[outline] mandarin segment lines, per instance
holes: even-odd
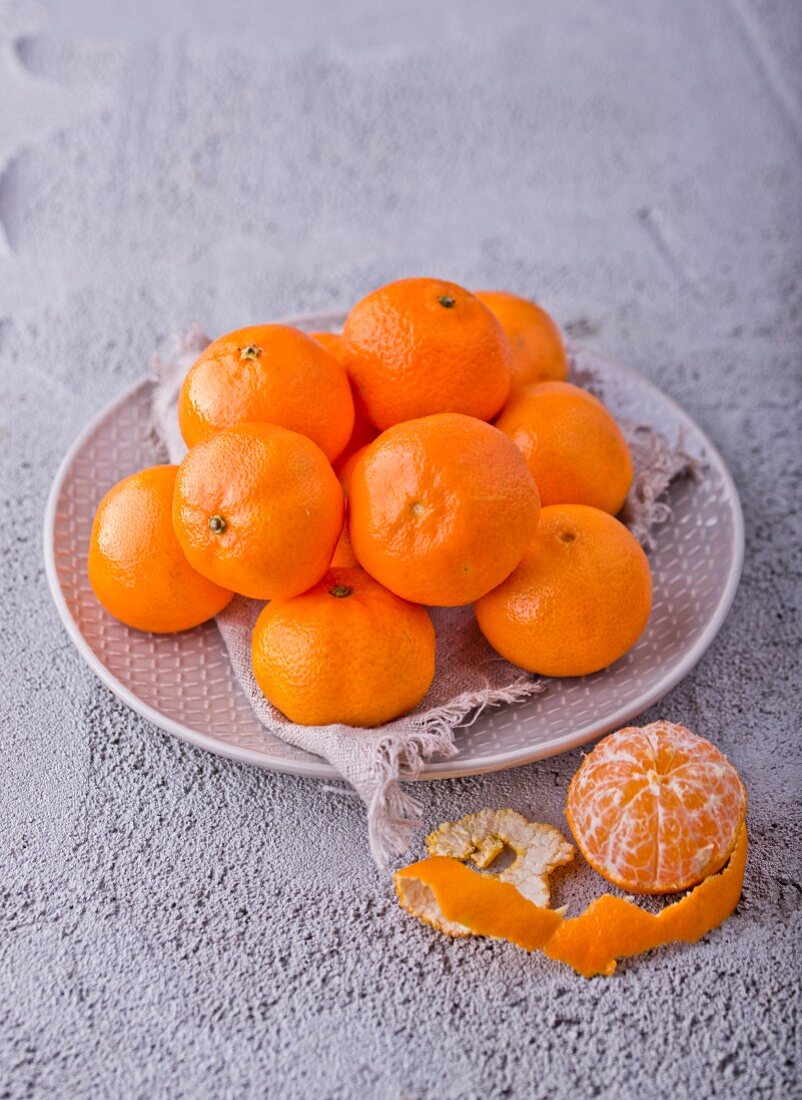
[[[734,768],[714,745],[679,725],[661,721],[644,728],[628,727],[604,739],[588,756],[570,785],[567,815],[579,847],[593,867],[622,888],[639,892],[661,893],[682,890],[721,868],[732,850],[745,813],[745,793]]]

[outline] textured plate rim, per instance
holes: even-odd
[[[636,704],[626,704],[600,721],[586,723],[571,734],[488,757],[479,763],[444,761],[427,764],[417,780],[450,779],[493,772],[520,766],[574,749],[626,723],[658,702],[696,666],[719,632],[732,606],[743,568],[745,538],[743,514],[738,489],[721,453],[700,426],[671,398],[640,373],[589,348],[572,344],[569,351],[579,354],[583,352],[607,363],[613,370],[631,377],[638,385],[669,406],[680,421],[697,435],[704,449],[707,465],[715,465],[724,485],[733,516],[732,561],[718,604],[696,642]],[[71,443],[56,471],[46,502],[43,527],[44,564],[48,585],[58,613],[71,641],[92,671],[118,698],[152,724],[184,741],[221,756],[282,773],[328,780],[342,778],[326,761],[292,761],[255,749],[232,746],[173,720],[143,701],[109,671],[83,636],[67,604],[59,581],[55,550],[55,518],[60,495],[75,458],[89,438],[111,414],[143,387],[156,381],[152,375],[145,375],[99,411]],[[344,315],[341,311],[295,315],[281,319],[280,323],[326,328],[342,322]]]

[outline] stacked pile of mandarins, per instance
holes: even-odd
[[[509,293],[468,291],[452,283],[415,277],[373,291],[352,309],[342,333],[308,336],[288,326],[261,324],[214,340],[188,372],[179,397],[179,424],[189,451],[180,466],[156,466],[127,478],[111,489],[98,508],[91,538],[88,575],[98,599],[110,613],[133,628],[161,633],[192,628],[221,612],[235,593],[267,602],[252,636],[255,678],[269,700],[295,723],[375,726],[407,712],[423,700],[435,673],[435,633],[426,607],[473,604],[480,629],[497,653],[527,670],[547,676],[580,676],[602,669],[622,656],[640,637],[651,610],[651,577],[646,555],[617,518],[634,477],[628,447],[612,416],[594,396],[567,382],[568,364],[558,329],[542,309]]]

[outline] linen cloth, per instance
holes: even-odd
[[[470,607],[430,609],[437,636],[436,669],[432,686],[423,701],[411,713],[378,728],[364,729],[339,724],[319,727],[295,725],[268,702],[256,683],[251,666],[251,635],[264,602],[237,596],[216,620],[237,678],[262,724],[283,741],[325,758],[353,788],[366,805],[369,843],[374,861],[380,868],[406,851],[421,811],[418,801],[400,786],[401,779],[415,779],[428,760],[456,755],[455,731],[480,715],[486,708],[520,701],[546,690],[546,683],[507,662],[494,651],[481,635]],[[641,544],[648,548],[654,526],[670,518],[669,505],[661,499],[674,477],[696,472],[679,439],[673,445],[647,425],[624,421],[621,425],[631,448],[636,475],[621,517]],[[183,376],[210,340],[196,327],[176,337],[154,359],[157,381],[153,398],[153,430],[172,462],[179,463],[186,450],[177,422],[177,400]],[[594,378],[585,376],[576,380],[593,390]]]

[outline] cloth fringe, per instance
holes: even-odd
[[[518,681],[503,688],[464,693],[448,704],[426,713],[424,725],[404,741],[397,735],[383,738],[376,748],[373,760],[375,791],[367,803],[369,843],[373,859],[379,867],[385,867],[393,858],[403,855],[409,847],[411,834],[417,826],[421,812],[421,805],[413,796],[401,790],[400,781],[416,779],[425,763],[435,757],[446,759],[457,753],[453,731],[473,724],[488,707],[519,702],[545,690],[545,684],[521,676]]]

